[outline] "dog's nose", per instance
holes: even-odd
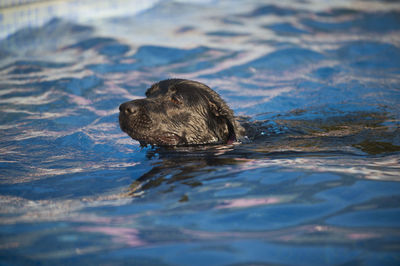
[[[128,115],[134,114],[138,112],[139,108],[139,106],[134,104],[135,103],[128,102],[120,105],[119,108],[120,112],[125,114]]]

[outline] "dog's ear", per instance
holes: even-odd
[[[188,91],[196,91],[199,93],[194,93],[191,98],[201,99],[205,100],[208,104],[210,115],[214,117],[208,121],[211,130],[214,131],[218,138],[222,141],[229,144],[235,142],[240,135],[241,132],[237,132],[239,128],[234,116],[233,112],[220,96],[219,94],[206,85],[202,83],[196,81],[184,80],[176,80],[175,86],[180,88],[182,91],[184,88]]]
[[[220,135],[225,135],[224,138],[227,144],[231,144],[237,140],[237,136],[235,120],[233,113],[233,111],[227,106],[225,102],[224,103],[222,99],[220,103],[213,101],[209,101],[209,104],[211,112],[216,118],[216,120],[220,123],[218,124],[223,124],[226,125],[227,132],[225,132]]]

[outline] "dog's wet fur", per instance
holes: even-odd
[[[141,146],[153,145],[162,146],[185,146],[211,144],[231,144],[237,141],[245,135],[245,131],[234,116],[233,112],[219,95],[205,84],[196,81],[181,79],[167,79],[159,82],[151,86],[146,92],[147,98],[130,101],[120,105],[119,121],[121,129],[134,139],[140,142]]]

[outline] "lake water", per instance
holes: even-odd
[[[82,21],[66,17],[54,18],[41,26],[23,28],[0,40],[0,265],[75,265],[400,265],[400,5],[394,1],[160,1],[140,12],[128,11],[110,16],[92,16]],[[143,148],[118,128],[118,107],[122,102],[143,97],[146,89],[154,82],[171,77],[187,78],[201,81],[216,90],[239,116],[244,116],[257,126],[256,139],[238,145],[171,149]]]

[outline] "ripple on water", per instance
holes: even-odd
[[[163,1],[136,15],[113,15],[108,18],[97,17],[77,23],[57,17],[42,26],[25,28],[0,41],[0,252],[4,264],[64,264],[73,261],[83,264],[120,264],[127,261],[155,265],[206,264],[211,261],[217,264],[358,264],[397,265],[399,260],[399,230],[400,100],[399,9],[394,2],[375,3],[369,0],[361,6],[353,4],[300,2],[265,4],[217,1],[198,3]],[[248,126],[250,139],[234,145],[167,148],[143,148],[119,129],[117,108],[122,102],[143,97],[146,89],[156,81],[173,77],[192,78],[208,84],[220,94]]]

